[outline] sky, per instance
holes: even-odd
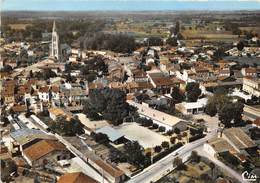
[[[102,11],[162,11],[185,10],[260,10],[260,0],[0,0],[1,2],[0,6],[3,11],[7,10],[44,11]]]

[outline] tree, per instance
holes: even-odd
[[[138,95],[137,94],[136,99],[140,102],[144,102],[146,100],[150,100],[149,94],[148,96],[146,93],[142,93]]]
[[[13,70],[11,66],[9,65],[5,65],[2,69],[1,71],[6,72],[11,72]]]
[[[184,98],[180,91],[178,87],[174,86],[176,87],[173,87],[171,95],[172,99],[174,103],[174,104],[179,103],[180,103],[183,99]]]
[[[188,133],[187,132],[183,132],[182,135],[182,137],[187,137],[188,135]]]
[[[176,35],[180,32],[180,22],[178,20],[175,25],[174,32],[175,36]]]
[[[176,127],[174,130],[175,135],[176,134],[180,134],[180,129]]]
[[[224,48],[221,47],[217,49],[213,54],[213,59],[218,61],[218,60],[222,59],[224,56],[228,56],[227,55],[225,52]]]
[[[174,47],[178,46],[178,41],[176,37],[169,37],[166,41],[167,44],[171,46],[175,46]]]
[[[94,81],[97,77],[97,74],[95,73],[90,73],[86,75],[85,76],[86,80],[90,83]]]
[[[228,91],[226,88],[222,87],[218,87],[214,90],[214,94],[219,95],[225,95],[229,92]]]
[[[111,148],[113,149],[110,149],[109,158],[111,161],[116,163],[121,162],[126,162],[126,156],[124,155],[125,154],[115,148]]]
[[[184,164],[182,159],[183,158],[177,157],[173,160],[173,167],[176,167],[177,170],[181,170],[185,169],[186,166]]]
[[[173,134],[173,130],[169,130],[165,133],[167,133],[167,135],[171,136]]]
[[[182,136],[183,135],[179,134],[178,133],[177,138],[179,141],[182,140]]]
[[[103,89],[96,89],[90,90],[89,95],[89,100],[87,104],[85,105],[89,105],[86,107],[92,110],[91,111],[102,115],[104,119],[111,121],[113,125],[117,125],[121,124],[126,117],[133,115],[136,110],[137,109],[129,105],[126,101],[126,93],[119,89],[115,89],[105,88]],[[83,111],[88,115],[89,115],[89,111]]]
[[[159,128],[159,132],[165,132],[166,128],[164,126],[160,126]]]
[[[57,77],[56,73],[51,70],[52,69],[46,69],[48,70],[44,70],[43,74],[43,78],[46,80],[47,80],[53,77]]]
[[[200,159],[200,157],[197,152],[198,151],[192,151],[190,157],[190,159],[192,162],[199,163]]]
[[[157,153],[161,152],[162,148],[162,147],[158,145],[154,147],[154,151]]]
[[[242,51],[244,48],[244,44],[241,40],[237,45],[237,49],[240,51]]]
[[[126,53],[130,53],[135,49],[136,45],[134,37],[123,34],[105,34],[101,32],[99,32],[86,37],[86,38],[84,41],[84,46],[85,48],[98,50],[102,49],[109,50],[116,52]]]
[[[217,108],[215,104],[213,103],[207,103],[205,107],[205,113],[212,117],[216,115],[217,113]]]
[[[211,175],[214,180],[214,173],[215,165],[212,161],[211,163],[210,161],[209,166],[211,169],[211,171],[212,175]]]
[[[158,124],[154,123],[152,126],[153,129],[156,129],[160,126]]]
[[[83,124],[76,118],[72,118],[69,120],[67,119],[63,116],[59,117],[54,121],[51,121],[49,125],[49,128],[53,131],[63,136],[73,136],[77,134],[82,134],[84,133]]]
[[[182,33],[178,33],[177,36],[178,40],[183,40],[184,38],[184,37]]]
[[[95,141],[102,144],[107,144],[109,141],[109,139],[107,135],[102,133],[97,133],[93,135]]]
[[[234,102],[229,102],[223,106],[221,110],[220,108],[219,115],[219,119],[225,126],[226,127],[231,127],[236,124],[240,122],[241,120],[244,106],[241,102],[237,102],[233,103]],[[230,123],[232,122],[233,119],[234,124]]]
[[[231,127],[231,122],[233,119],[232,110],[233,112],[233,104],[230,102],[225,105],[223,107],[218,113],[219,117],[219,119],[225,126],[226,127]]]
[[[17,173],[17,167],[16,163],[12,160],[2,160],[0,161],[1,165],[1,180],[4,182],[12,182],[11,178],[12,180],[12,177],[10,175],[10,174],[15,173]]]
[[[163,141],[161,145],[163,148],[168,149],[169,149],[169,142],[165,141]]]
[[[101,118],[101,116],[96,112],[95,108],[93,108],[91,104],[90,105],[88,101],[87,101],[84,106],[83,109],[83,113],[86,114],[87,117],[91,120],[100,120]]]
[[[142,117],[138,117],[136,120],[136,121],[138,124],[142,124],[143,122],[143,118]]]
[[[225,105],[231,101],[230,97],[228,97],[224,91],[219,89],[220,90],[217,90],[213,96],[209,97],[209,98],[206,105],[205,110],[206,114],[210,115],[211,116],[215,116]]]
[[[152,126],[153,125],[153,121],[150,119],[148,119],[144,118],[142,122],[142,125],[146,127]]]
[[[244,105],[243,103],[238,101],[239,102],[235,102],[233,105],[233,109],[232,114],[234,122],[237,123],[241,122],[242,116]]]
[[[163,40],[159,37],[151,36],[153,37],[149,37],[147,41],[148,46],[162,46],[163,44]]]
[[[124,145],[126,157],[127,157],[127,161],[135,165],[135,166],[142,167],[147,163],[147,158],[144,154],[144,150],[142,146],[136,141],[129,141]]]
[[[186,92],[187,98],[189,102],[196,102],[198,98],[201,94],[201,89],[199,87],[199,83],[191,82],[192,83],[188,83],[186,87]]]
[[[175,144],[176,140],[176,137],[171,137],[170,140],[171,144]]]

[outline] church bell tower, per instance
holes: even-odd
[[[52,37],[51,48],[50,57],[56,59],[58,61],[60,60],[59,45],[59,37],[57,31],[55,19],[53,23]]]

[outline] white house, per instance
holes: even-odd
[[[41,87],[38,91],[38,96],[41,101],[48,102],[49,100],[50,95],[49,94],[49,86],[43,86],[45,87]]]
[[[179,111],[184,114],[194,114],[203,113],[208,100],[207,98],[201,98],[203,99],[198,99],[197,102],[183,102],[175,105],[175,108]]]
[[[236,152],[236,151],[225,139],[221,138],[215,138],[208,141],[208,142],[203,145],[204,150],[209,154],[216,157],[219,153],[230,151],[232,152]]]
[[[51,88],[51,92],[52,100],[60,100],[60,96],[59,87],[55,86],[52,86]]]
[[[69,62],[76,62],[77,61],[77,57],[73,55],[74,56],[70,56],[69,58]]]
[[[72,55],[76,55],[74,56],[79,57],[81,56],[81,50],[80,49],[72,48],[71,51]]]
[[[255,96],[260,97],[260,79],[258,78],[244,77],[243,80],[243,89],[242,87],[243,91],[244,91],[250,94]]]
[[[166,131],[171,130],[172,130],[177,127],[181,130],[185,130],[186,128],[187,122],[177,117],[154,109],[149,107],[148,104],[142,103],[144,104],[140,104],[133,101],[128,101],[129,104],[133,106],[137,107],[138,110],[137,111],[141,117],[145,117],[145,118],[153,120],[153,123],[157,124],[166,128]]]

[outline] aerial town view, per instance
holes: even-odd
[[[6,183],[260,183],[260,0],[251,0],[120,0],[0,0],[0,88],[1,98],[0,142],[1,182]]]

